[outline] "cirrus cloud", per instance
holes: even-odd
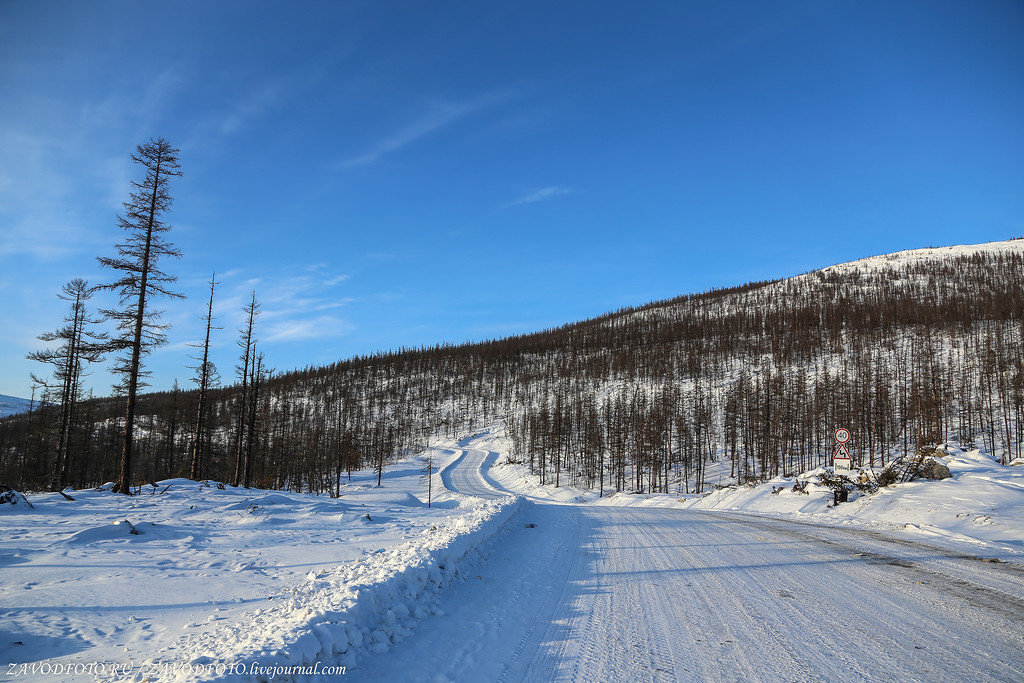
[[[504,205],[504,209],[522,205],[535,203],[561,196],[575,193],[571,188],[556,185],[544,187],[530,192],[524,196]]]

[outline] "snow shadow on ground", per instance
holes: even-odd
[[[17,634],[4,630],[0,630],[0,664],[17,664],[33,662],[72,655],[87,650],[90,646],[83,639],[66,635],[58,637],[42,635],[34,635]]]

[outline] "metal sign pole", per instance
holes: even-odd
[[[846,478],[852,473],[852,459],[846,446],[851,437],[850,431],[845,428],[838,428],[835,432],[835,438],[838,443],[838,448],[833,457],[833,468],[835,476]],[[847,501],[847,491],[844,486],[841,491],[835,491],[835,504]]]

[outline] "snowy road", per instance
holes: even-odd
[[[741,516],[709,515],[675,510],[589,509],[579,511],[581,544],[571,561],[568,578],[546,629],[522,641],[530,661],[512,662],[511,679],[550,680],[940,680],[1024,680],[1024,634],[1019,621],[1024,605],[1024,576],[1017,566],[987,564],[919,546],[885,540],[875,535]]]
[[[527,502],[519,519],[485,551],[489,560],[462,584],[445,594],[443,614],[426,618],[411,638],[395,645],[387,657],[367,658],[350,676],[351,680],[492,681],[824,681],[828,680],[989,681],[1024,680],[1024,628],[1024,574],[1018,564],[997,564],[873,533],[741,515],[652,508],[589,507]],[[497,495],[483,474],[489,453],[469,450],[445,476],[454,489]]]
[[[500,485],[493,481],[486,473],[498,456],[497,452],[474,449],[464,449],[461,456],[450,465],[443,469],[441,475],[446,488],[452,491],[488,499],[497,499],[511,494],[502,489]]]

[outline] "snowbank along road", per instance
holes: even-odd
[[[490,542],[476,576],[445,594],[444,613],[426,618],[412,637],[396,645],[386,657],[367,657],[349,676],[351,680],[403,681],[890,681],[1024,681],[1024,573],[1016,563],[986,563],[974,557],[861,530],[848,530],[746,515],[654,508],[589,507],[528,500],[506,534]],[[486,473],[496,454],[470,448],[442,475],[446,485],[464,494],[503,496],[500,485]]]

